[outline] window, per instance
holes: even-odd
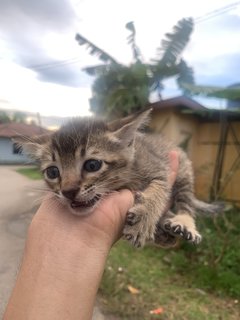
[[[22,149],[17,143],[13,143],[13,154],[22,154]]]

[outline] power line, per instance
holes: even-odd
[[[26,67],[31,69],[38,70],[43,70],[51,68],[56,68],[54,67],[62,66],[70,64],[74,64],[80,61],[80,58],[78,57],[73,57],[68,59],[59,61],[46,63],[42,64],[32,65]]]
[[[238,2],[235,2],[215,10],[209,12],[201,16],[195,18],[194,20],[195,24],[198,24],[212,19],[218,16],[222,15],[239,6],[240,5],[240,1],[236,1]],[[36,70],[45,70],[53,68],[55,68],[67,65],[78,63],[80,59],[79,57],[74,57],[64,60],[55,62],[51,62],[42,64],[32,65],[28,66],[28,68]]]
[[[194,18],[195,24],[201,23],[214,18],[218,16],[222,15],[239,6],[240,5],[240,1],[236,1],[238,2],[235,2],[220,8],[209,12],[201,16]]]

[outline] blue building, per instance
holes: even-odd
[[[47,130],[35,125],[31,125],[23,123],[18,123],[12,122],[10,123],[0,124],[0,164],[24,164],[32,162],[26,155],[22,153],[20,148],[13,142],[13,138],[21,136],[30,137],[48,132]]]

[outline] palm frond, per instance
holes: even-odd
[[[117,64],[118,62],[111,56],[103,50],[95,45],[90,41],[89,40],[78,33],[77,33],[75,37],[76,40],[80,46],[85,45],[90,52],[90,54],[96,56],[101,60],[106,63],[108,62]]]
[[[186,83],[182,83],[182,86],[185,88],[194,95],[200,95],[208,97],[223,98],[221,99],[235,100],[240,99],[240,85],[239,87],[229,88],[210,86],[206,86],[196,85]]]
[[[177,65],[178,71],[177,82],[180,89],[182,89],[184,94],[187,95],[191,95],[191,91],[187,89],[186,84],[192,85],[195,83],[194,78],[194,73],[192,68],[188,66],[186,62],[182,59],[181,59],[179,64]]]
[[[188,43],[192,32],[193,30],[193,19],[191,18],[185,18],[181,20],[174,26],[172,33],[168,33],[164,36],[167,37],[161,41],[161,46],[158,50],[158,54],[159,58],[154,61],[158,63],[160,61],[164,62],[165,64],[169,63],[172,64],[176,62],[181,54]]]
[[[127,38],[129,46],[130,44],[132,49],[134,60],[138,62],[142,62],[141,55],[142,57],[141,52],[139,48],[136,44],[136,31],[135,26],[133,21],[129,22],[128,22],[125,27],[132,33]]]
[[[175,64],[171,65],[167,65],[163,63],[160,63],[156,65],[149,65],[149,68],[151,75],[149,79],[150,91],[157,91],[159,95],[159,97],[161,97],[161,93],[164,88],[163,84],[162,83],[163,80],[178,75],[179,71],[178,66]]]
[[[85,71],[88,75],[95,76],[101,74],[108,71],[111,65],[109,64],[105,65],[98,65],[94,66],[86,67],[81,70]]]

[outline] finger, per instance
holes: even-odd
[[[120,191],[110,196],[103,204],[104,208],[101,209],[109,211],[113,214],[119,216],[122,221],[125,221],[126,215],[129,209],[133,206],[134,202],[134,197],[132,193],[128,190],[120,190]]]
[[[172,186],[174,183],[176,179],[177,174],[179,165],[179,154],[178,152],[174,150],[169,153],[170,163],[170,174],[168,178],[169,184]]]

